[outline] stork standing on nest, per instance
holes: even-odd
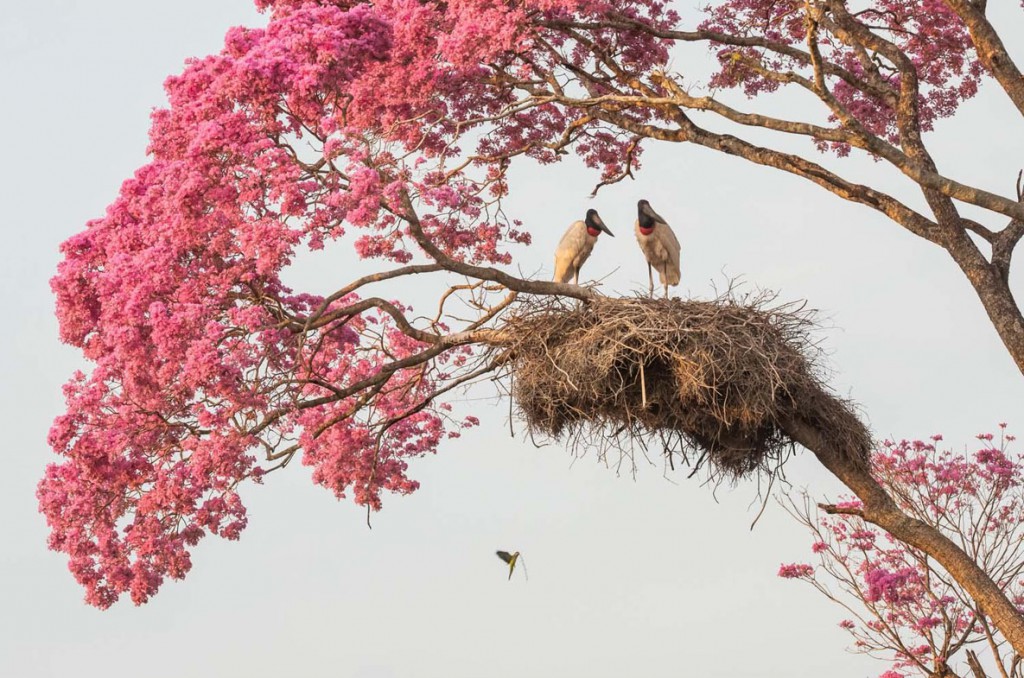
[[[578,284],[579,273],[582,266],[589,257],[591,253],[599,235],[602,231],[614,237],[595,209],[589,209],[584,220],[574,222],[565,233],[557,246],[555,256],[555,269],[554,282],[567,283],[572,280],[573,284]]]
[[[648,262],[651,297],[654,289],[653,270],[658,271],[661,284],[664,286],[666,298],[668,295],[668,287],[678,285],[681,277],[680,260],[680,245],[674,233],[665,220],[654,211],[647,200],[639,200],[638,205],[638,219],[635,226],[635,233],[641,249]]]

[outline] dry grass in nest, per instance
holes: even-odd
[[[638,440],[645,450],[653,436],[663,442],[670,462],[675,452],[698,468],[707,460],[715,474],[735,478],[761,471],[776,472],[792,446],[786,423],[798,420],[814,427],[832,445],[865,464],[870,447],[870,435],[849,404],[831,393],[818,366],[819,350],[809,334],[814,327],[812,314],[797,305],[776,305],[772,296],[738,298],[730,293],[711,301],[635,298],[606,298],[584,303],[549,298],[532,301],[507,322],[498,350],[512,376],[512,397],[532,433],[573,441],[576,447],[627,450]]]

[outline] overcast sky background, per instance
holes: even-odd
[[[167,583],[152,602],[138,609],[126,600],[104,613],[86,606],[62,556],[46,550],[46,525],[36,509],[35,484],[53,457],[45,442],[50,422],[63,406],[59,387],[82,362],[76,352],[59,344],[48,281],[58,260],[57,245],[104,211],[122,180],[144,161],[149,111],[164,102],[161,83],[189,57],[217,51],[228,26],[263,22],[248,0],[4,2],[0,14],[0,129],[5,130],[0,175],[4,308],[9,328],[0,335],[0,417],[7,439],[0,505],[0,674],[7,676],[354,676],[792,676],[848,678],[880,674],[885,665],[847,652],[848,637],[836,626],[842,615],[805,586],[775,577],[779,563],[808,559],[809,539],[773,504],[752,532],[749,527],[759,508],[752,482],[713,492],[681,473],[664,478],[661,467],[643,467],[637,479],[617,475],[589,456],[577,462],[558,444],[539,449],[507,432],[507,404],[463,398],[462,409],[480,416],[484,425],[412,467],[423,488],[408,498],[388,498],[369,531],[362,510],[311,484],[308,470],[297,463],[246,494],[251,521],[240,542],[203,541],[185,582]],[[646,197],[674,226],[683,244],[683,294],[706,297],[733,275],[823,310],[835,388],[860,403],[878,437],[923,437],[939,431],[957,448],[973,447],[973,435],[1004,421],[1023,429],[1024,380],[1002,347],[967,283],[946,255],[869,210],[847,204],[802,181],[689,146],[652,146],[637,181],[605,189],[594,202],[586,199],[596,179],[574,162],[542,170],[524,165],[515,170],[509,211],[526,220],[536,244],[518,259],[522,269],[549,276],[553,246],[567,225],[595,205],[618,238],[601,238],[583,278],[604,277],[607,293],[628,293],[646,286],[645,266],[631,234],[636,199]],[[942,122],[932,143],[943,171],[1007,195],[1024,160],[1021,119],[993,85],[953,120]],[[303,260],[287,276],[295,287],[326,293],[353,277],[353,255],[337,248]],[[792,489],[835,497],[838,487],[803,453],[787,467]],[[522,550],[531,578],[508,581],[494,549]],[[864,162],[845,164],[859,180],[888,180],[884,167]],[[704,61],[679,55],[674,65],[696,78]],[[1011,2],[1009,43],[1022,35],[1019,7]]]

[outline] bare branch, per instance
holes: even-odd
[[[833,504],[818,503],[818,507],[822,510],[831,515],[850,515],[862,518],[865,516],[862,508],[849,506],[843,507]]]

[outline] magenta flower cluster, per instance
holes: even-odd
[[[944,0],[871,0],[860,4],[844,18],[827,9],[816,13],[818,35],[817,46],[822,58],[851,74],[847,79],[837,72],[828,74],[827,85],[839,108],[864,129],[897,145],[901,137],[894,104],[879,92],[899,93],[902,84],[900,72],[879,59],[870,59],[859,41],[866,40],[887,59],[890,53],[901,52],[913,68],[920,87],[916,110],[922,131],[932,130],[936,120],[953,115],[961,103],[975,95],[985,71],[975,52],[967,27]],[[808,42],[808,10],[803,0],[728,0],[712,7],[700,28],[733,36],[743,36],[753,39],[751,46],[714,45],[720,66],[710,84],[725,88],[740,88],[749,98],[775,91],[792,80],[787,74],[814,80],[811,64],[778,51],[764,51],[757,42],[763,40],[803,50]],[[817,141],[819,148],[845,155],[851,150],[845,143]],[[834,110],[829,113],[829,121],[843,123]]]

